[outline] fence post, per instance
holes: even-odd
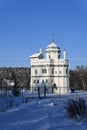
[[[38,85],[38,98],[40,98],[40,87]]]
[[[44,98],[46,98],[46,86],[44,86]]]
[[[52,87],[52,95],[53,93],[53,85]]]
[[[61,87],[59,87],[59,97],[61,97]]]

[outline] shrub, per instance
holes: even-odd
[[[12,92],[13,96],[19,96],[20,94],[19,88],[17,87],[13,87],[13,88]]]
[[[71,101],[70,99],[66,108],[68,114],[70,118],[74,118],[78,121],[86,121],[87,114],[87,110],[85,100],[81,98],[77,99],[79,100],[74,100],[72,99]]]

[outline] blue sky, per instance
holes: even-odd
[[[87,0],[0,0],[0,67],[26,67],[30,66],[29,56],[39,51],[39,50],[42,46],[44,52],[47,45],[51,43],[52,35],[53,32],[55,35],[55,43],[59,46],[60,46],[62,52],[65,48],[67,50],[67,54],[70,64],[70,69],[74,69],[77,65],[87,65]]]

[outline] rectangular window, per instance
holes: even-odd
[[[51,58],[50,54],[49,56],[49,60]]]
[[[39,83],[39,80],[37,80],[37,83]]]
[[[42,69],[42,73],[44,74],[48,72],[47,71],[46,69]]]
[[[34,83],[36,83],[36,80],[34,80]]]
[[[42,83],[44,83],[44,80],[42,80]]]
[[[62,71],[59,71],[59,74],[62,74]]]
[[[48,83],[48,80],[46,78],[46,83]]]

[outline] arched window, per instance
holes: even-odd
[[[37,70],[35,68],[35,74],[37,74]]]
[[[52,68],[52,74],[54,74],[54,68]]]
[[[39,80],[37,80],[37,83],[39,83]]]
[[[47,71],[46,69],[42,69],[42,73],[44,74],[48,72]]]
[[[49,56],[49,60],[51,58],[50,54]]]
[[[68,74],[68,68],[66,68],[66,74]]]

